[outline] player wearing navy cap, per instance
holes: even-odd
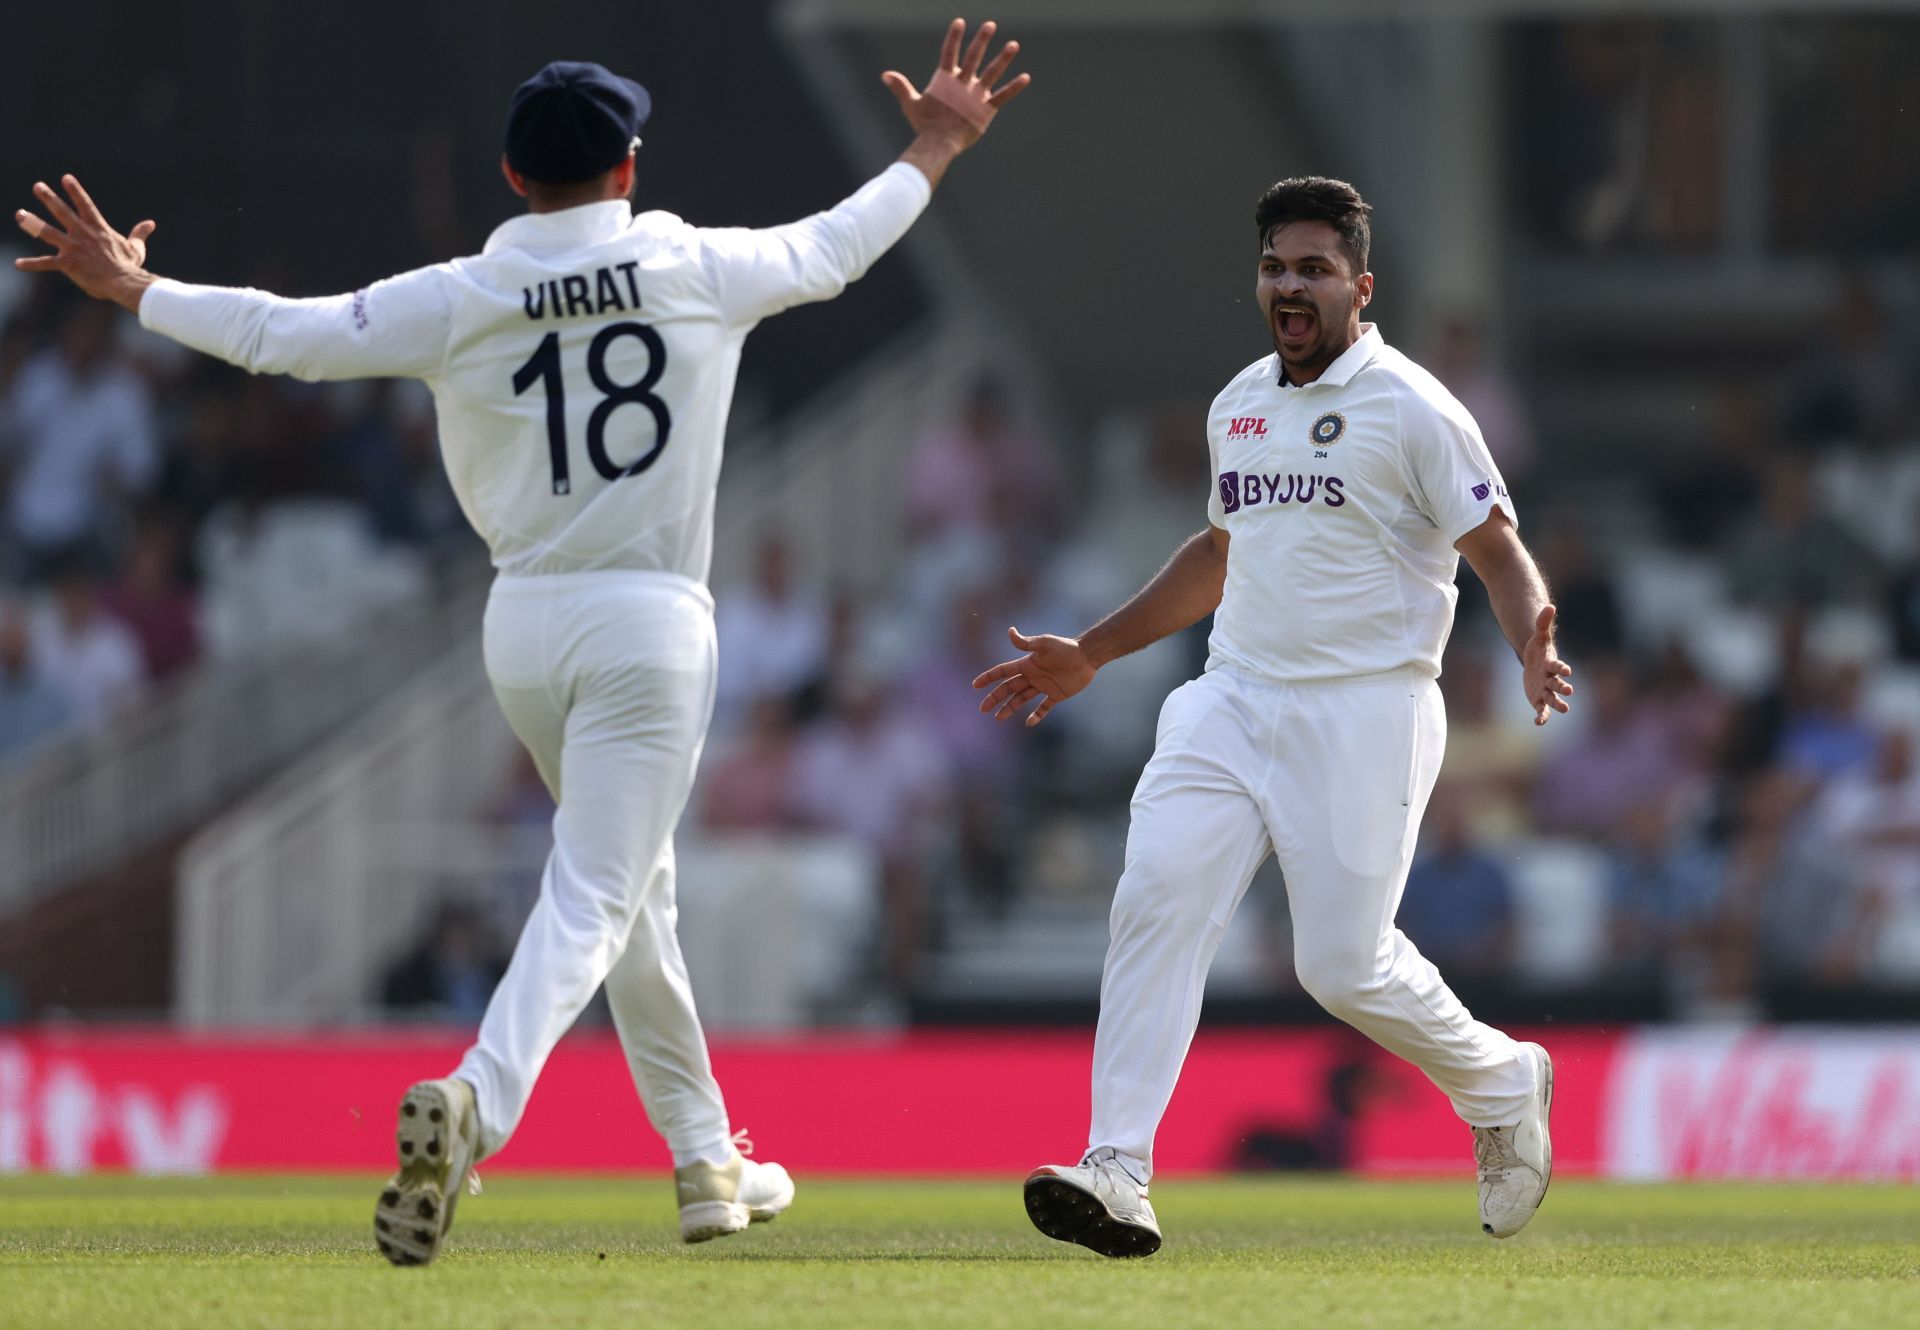
[[[1009,634],[1024,655],[982,673],[983,708],[1006,720],[1031,701],[1029,726],[1088,685],[1101,665],[1214,615],[1206,673],[1171,694],[1160,715],[1154,753],[1134,793],[1124,870],[1115,894],[1095,1047],[1089,1148],[1077,1165],[1041,1167],[1026,1182],[1028,1213],[1044,1233],[1113,1256],[1151,1255],[1162,1239],[1147,1193],[1154,1137],[1196,1027],[1207,970],[1256,868],[1273,853],[1285,872],[1298,980],[1327,1010],[1420,1067],[1472,1129],[1483,1231],[1506,1238],[1533,1217],[1551,1176],[1552,1064],[1545,1051],[1475,1020],[1393,921],[1446,738],[1437,677],[1453,617],[1458,556],[1469,559],[1518,657],[1537,724],[1569,709],[1571,669],[1557,657],[1547,587],[1516,531],[1513,503],[1470,415],[1448,391],[1359,317],[1372,296],[1369,206],[1344,182],[1311,176],[1278,182],[1257,203],[1257,298],[1274,350],[1241,371],[1215,399],[1206,424],[1213,462],[1208,523],[1134,599],[1078,638]]]
[[[892,70],[882,76],[917,134],[898,161],[833,209],[785,226],[761,230],[697,228],[666,212],[631,213],[635,149],[651,107],[646,90],[591,63],[549,64],[513,95],[501,169],[529,211],[497,228],[480,254],[407,273],[340,297],[305,300],[162,280],[144,270],[152,221],[116,233],[75,178],[34,189],[51,222],[23,209],[15,220],[56,252],[16,262],[22,270],[64,273],[86,292],[136,311],[145,326],[245,368],[314,380],[396,375],[423,379],[434,391],[444,462],[463,511],[489,545],[497,572],[484,624],[486,666],[500,704],[559,804],[541,891],[472,1048],[452,1075],[412,1086],[400,1105],[397,1172],[379,1195],[375,1224],[378,1247],[395,1264],[423,1264],[438,1255],[471,1164],[506,1144],[551,1049],[603,982],[637,1089],[674,1156],[683,1237],[692,1242],[737,1232],[783,1211],[794,1193],[784,1169],[744,1158],[711,1070],[675,932],[673,829],[685,804],[711,713],[715,646],[707,577],[721,446],[742,342],[758,321],[796,304],[832,298],[906,233],[951,162],[1029,82],[1025,73],[998,87],[1019,48],[1009,41],[987,61],[995,25],[983,24],[969,44],[956,19],[925,90]]]

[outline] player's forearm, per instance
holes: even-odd
[[[1203,531],[1187,541],[1151,581],[1124,605],[1081,636],[1080,643],[1090,662],[1097,668],[1193,625],[1218,608],[1222,595],[1227,566],[1210,531]]]
[[[919,133],[897,161],[913,166],[925,176],[931,187],[938,188],[950,164],[968,145],[949,133]]]
[[[1522,655],[1542,609],[1552,602],[1547,580],[1516,535],[1490,557],[1473,563],[1474,571],[1485,586],[1497,621],[1517,656]]]

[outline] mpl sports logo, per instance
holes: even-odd
[[[1226,438],[1230,440],[1246,438],[1265,438],[1268,432],[1266,419],[1257,417],[1238,417],[1230,420]]]

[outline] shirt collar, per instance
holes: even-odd
[[[1344,386],[1377,355],[1384,343],[1375,323],[1360,324],[1361,336],[1327,367],[1319,377],[1306,385],[1295,385],[1286,381],[1284,364],[1279,365],[1279,384],[1284,387]],[[1274,359],[1280,364],[1277,352]]]
[[[632,210],[629,201],[621,199],[591,203],[547,213],[529,213],[513,218],[497,227],[488,238],[482,252],[489,255],[508,249],[517,249],[535,253],[557,253],[609,239],[632,224]]]

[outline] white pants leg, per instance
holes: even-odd
[[[677,933],[674,850],[670,840],[662,853],[626,949],[605,980],[608,1001],[634,1081],[653,1126],[676,1152],[708,1151],[719,1157],[730,1132],[727,1112],[712,1071]]]
[[[1493,1125],[1517,1121],[1532,1091],[1531,1063],[1508,1037],[1474,1020],[1392,922],[1444,744],[1444,714],[1431,681],[1394,679],[1362,684],[1282,686],[1215,670],[1175,692],[1163,709],[1155,753],[1136,789],[1125,870],[1116,893],[1094,1060],[1091,1148],[1110,1146],[1149,1173],[1153,1139],[1196,1027],[1205,974],[1251,876],[1270,849],[1278,849],[1287,880],[1301,982],[1329,1011],[1426,1071],[1470,1124]]]
[[[616,983],[615,1013],[633,1065],[649,1069],[641,1088],[660,1087],[647,1109],[675,1149],[701,1147],[727,1134],[724,1106],[712,1078],[673,929],[671,836],[690,791],[712,705],[714,653],[711,601],[694,583],[658,575],[609,573],[499,580],[489,600],[485,629],[487,668],[505,716],[534,759],[558,804],[554,840],[537,899],[472,1047],[455,1073],[475,1086],[485,1155],[498,1151],[513,1133],[550,1051],[625,954],[634,976],[657,970],[663,978]]]
[[[1235,909],[1271,846],[1259,807],[1244,780],[1255,751],[1239,722],[1249,721],[1237,697],[1213,684],[1211,673],[1176,690],[1162,706],[1154,753],[1133,794],[1124,869],[1113,900],[1093,1061],[1093,1102],[1089,1148],[1112,1146],[1144,1183],[1151,1169],[1152,1144],[1197,1026],[1206,976]]]
[[[1446,738],[1444,706],[1436,682],[1415,679],[1270,689],[1280,727],[1273,744],[1279,757],[1260,797],[1286,882],[1293,926],[1296,973],[1304,989],[1329,1012],[1421,1069],[1449,1098],[1458,1116],[1473,1126],[1517,1123],[1532,1098],[1533,1060],[1507,1035],[1471,1017],[1439,974],[1394,924],[1417,840],[1419,825],[1439,772]]]

